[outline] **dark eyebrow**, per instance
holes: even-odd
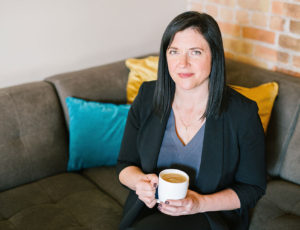
[[[192,50],[202,50],[203,51],[205,49],[198,47],[193,47],[189,49]]]
[[[174,49],[178,50],[178,48],[174,47],[169,47],[166,49]]]
[[[198,47],[191,47],[193,48],[189,48],[189,50],[199,50],[203,51],[205,49]],[[173,49],[178,50],[178,48],[174,47],[168,47],[167,50],[169,49]]]

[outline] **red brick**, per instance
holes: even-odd
[[[245,63],[256,66],[267,69],[268,67],[267,63],[264,63],[266,62],[259,60],[254,59],[256,58],[240,55],[239,56],[235,56],[235,60],[240,61],[244,63]]]
[[[268,48],[260,45],[256,45],[254,55],[261,58],[271,61],[276,62],[277,60],[277,51],[273,49]]]
[[[273,44],[275,40],[275,33],[273,32],[268,31],[260,29],[258,29],[250,27],[244,27],[243,30],[243,37],[260,41]]]
[[[253,25],[257,26],[264,27],[267,25],[267,21],[268,19],[267,15],[263,14],[264,13],[259,13],[253,12],[251,20],[252,24]]]
[[[233,35],[231,36],[239,37],[240,35],[241,27],[239,25],[223,22],[218,22],[219,26],[221,30],[222,34]]]
[[[191,10],[201,12],[205,11],[204,10],[204,8],[202,4],[197,2],[192,2],[191,5]]]
[[[273,49],[264,46],[258,45],[255,46],[254,56],[257,57],[270,61],[274,62],[278,62],[278,61],[283,63],[287,63],[289,58],[289,54]]]
[[[228,50],[233,51],[236,53],[247,55],[248,55],[252,54],[253,50],[253,46],[252,44],[247,42],[243,40],[231,39],[225,38],[224,41],[224,45]]]
[[[268,12],[269,10],[270,4],[270,0],[238,0],[238,5],[242,8],[246,9],[259,11],[264,12]]]
[[[270,29],[281,31],[283,31],[284,27],[285,19],[282,18],[278,16],[272,16],[270,22]]]
[[[290,23],[290,31],[293,33],[300,34],[300,21],[295,21],[291,20]]]
[[[297,67],[300,67],[300,56],[294,56],[293,59],[293,65]]]
[[[296,51],[300,51],[300,39],[294,38],[287,35],[280,35],[279,40],[279,45],[284,48],[290,49]]]
[[[272,4],[272,13],[275,14],[283,15],[284,11],[284,3],[282,2],[274,1]]]
[[[235,6],[235,0],[208,0],[206,1],[211,2],[224,5],[227,6]]]
[[[218,7],[216,5],[208,4],[206,6],[206,12],[210,15],[216,19],[217,17],[218,19]]]
[[[284,63],[288,63],[289,59],[289,54],[284,52],[278,52],[277,55],[277,60],[280,62]]]
[[[285,15],[289,17],[295,18],[296,19],[300,19],[300,5],[293,4],[287,3],[283,4],[285,5],[284,10],[285,8]]]
[[[225,51],[225,57],[230,59],[234,59],[235,57],[235,55],[229,51]]]
[[[242,24],[247,25],[249,22],[249,15],[248,11],[244,10],[237,10],[236,13],[236,20],[238,24]]]
[[[291,18],[300,19],[300,5],[298,4],[287,3],[275,1],[275,2],[272,3],[272,13],[275,14],[286,16]]]
[[[234,18],[235,12],[234,10],[226,7],[221,7],[220,10],[220,17],[219,17],[222,21],[231,22],[232,22]]]

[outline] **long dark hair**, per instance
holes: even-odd
[[[167,27],[163,35],[161,42],[158,69],[158,78],[155,89],[153,101],[154,107],[154,111],[163,119],[167,114],[172,105],[175,89],[175,84],[169,73],[166,56],[166,52],[169,46],[172,42],[176,33],[184,30],[188,28],[196,29],[205,39],[208,43],[210,48],[212,60],[211,61],[211,71],[209,77],[209,94],[207,107],[203,117],[210,117],[208,116],[217,117],[221,113],[223,105],[222,104],[225,92],[225,84],[226,80],[225,71],[225,61],[223,45],[221,33],[217,23],[210,15],[193,11],[188,11],[179,15],[172,20]]]

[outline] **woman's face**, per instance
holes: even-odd
[[[202,86],[208,86],[209,79],[209,75],[211,70],[211,53],[209,45],[202,35],[196,30],[192,28],[188,28],[184,30],[176,33],[172,42],[166,52],[168,66],[169,72],[172,78],[176,85],[176,88],[180,87],[181,88],[187,90],[198,88]]]

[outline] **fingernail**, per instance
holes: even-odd
[[[157,187],[157,183],[155,183],[153,185],[155,189]]]
[[[165,204],[169,204],[169,201],[165,201]]]

